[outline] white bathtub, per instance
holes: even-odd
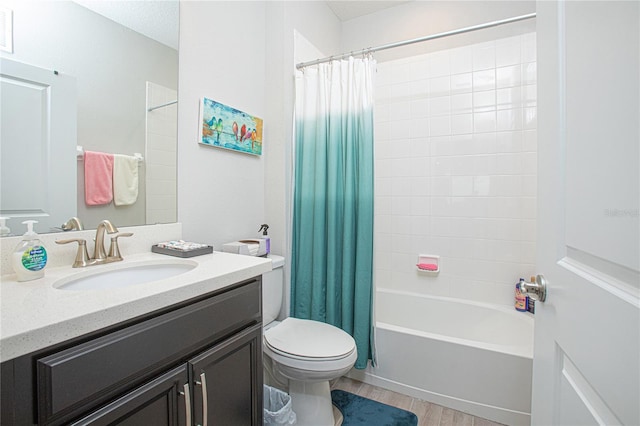
[[[378,289],[376,293],[376,342],[377,366],[358,371],[353,370],[350,376],[368,383],[509,425],[530,425],[530,409],[533,347],[533,319],[531,315],[500,306],[384,289]]]

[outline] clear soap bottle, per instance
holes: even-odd
[[[44,271],[47,261],[47,253],[45,248],[40,241],[37,234],[33,230],[33,224],[38,221],[28,220],[21,223],[27,224],[27,232],[23,235],[23,239],[16,247],[12,256],[12,265],[17,277],[17,281],[23,282],[38,279],[44,277]]]

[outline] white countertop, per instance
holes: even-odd
[[[225,287],[262,274],[271,270],[271,259],[218,252],[212,254],[183,259],[152,253],[131,254],[122,262],[74,269],[69,265],[45,270],[45,277],[37,280],[18,283],[14,274],[2,276],[0,291],[0,363],[8,360],[100,329]],[[103,270],[125,267],[134,263],[156,263],[160,261],[174,262],[178,259],[198,264],[194,269],[173,277],[123,288],[103,290],[62,290],[53,287],[56,281]]]

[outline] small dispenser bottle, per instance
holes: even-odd
[[[515,286],[515,309],[522,312],[526,312],[528,309],[528,297],[520,292],[519,284],[518,282]],[[520,282],[524,281],[524,278],[520,278]]]
[[[263,231],[262,236],[261,238],[265,240],[266,251],[266,255],[270,253],[270,238],[267,233],[269,226],[268,224],[262,224],[258,232]]]
[[[37,235],[33,230],[33,224],[38,221],[28,220],[21,223],[27,224],[27,232],[24,234],[23,239],[17,246],[12,256],[12,265],[14,270],[17,275],[17,281],[23,282],[38,279],[44,277],[44,268],[47,262],[47,253],[45,248],[41,243]]]
[[[6,226],[6,220],[9,218],[4,217],[0,217],[0,236],[7,236],[11,235],[11,231],[9,227]]]

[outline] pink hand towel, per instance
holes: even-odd
[[[85,201],[87,205],[100,205],[109,204],[112,200],[113,194],[112,185],[112,181],[114,158],[113,154],[97,152],[85,151],[84,160],[85,186]]]

